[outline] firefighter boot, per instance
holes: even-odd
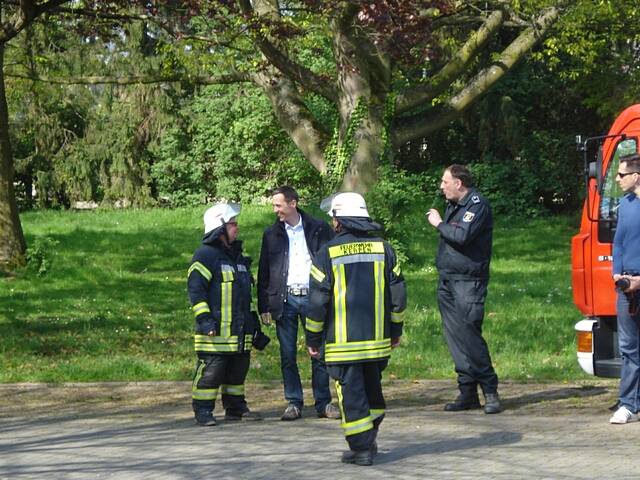
[[[354,451],[350,450],[343,452],[341,460],[342,463],[355,464],[363,466],[368,466],[373,464],[373,458],[377,455],[378,449],[377,444],[378,443],[374,442],[371,448],[367,450],[361,451]]]
[[[195,421],[198,425],[203,426],[216,426],[216,420],[211,411],[205,410],[195,410],[194,415],[195,413]]]
[[[445,404],[444,409],[446,411],[453,412],[476,409],[480,409],[481,407],[477,394],[474,396],[467,396],[460,394],[454,401],[449,403]]]
[[[487,414],[491,414],[500,413],[502,410],[499,396],[497,392],[495,393],[489,393],[485,394],[485,399],[484,412]]]
[[[259,421],[263,419],[260,413],[249,410],[247,410],[241,413],[230,413],[228,410],[225,416],[225,421]]]

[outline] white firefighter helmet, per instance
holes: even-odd
[[[240,214],[241,208],[240,204],[230,203],[219,203],[209,208],[208,208],[204,214],[204,231],[205,235],[210,232],[222,226]]]
[[[330,216],[337,217],[370,217],[367,208],[365,200],[363,196],[354,192],[341,192],[343,193],[338,193],[324,200],[321,205],[321,209],[327,212]]]

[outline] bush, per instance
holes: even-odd
[[[440,182],[440,171],[436,174],[427,172],[412,174],[392,166],[384,165],[379,168],[379,180],[373,189],[366,195],[369,212],[373,219],[383,225],[385,238],[393,245],[401,262],[408,261],[408,237],[417,227],[425,225],[424,213],[437,198],[437,187]]]
[[[302,155],[284,132],[274,117],[267,98],[256,87],[244,86],[212,86],[206,88],[180,112],[182,127],[175,127],[163,140],[156,152],[157,158],[152,174],[158,187],[158,194],[176,205],[200,202],[206,198],[222,198],[246,201],[260,200],[274,188],[285,183],[294,185],[303,196],[319,189],[321,179],[319,174]]]
[[[43,276],[47,274],[50,269],[56,249],[59,242],[49,237],[37,237],[27,251],[27,265],[28,269],[36,272],[37,276]]]

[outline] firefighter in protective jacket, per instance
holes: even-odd
[[[252,281],[250,271],[250,259],[242,255],[241,242],[237,241],[238,232],[237,217],[240,212],[240,205],[220,203],[210,208],[204,214],[205,234],[201,245],[194,253],[188,273],[188,292],[195,318],[195,350],[198,358],[192,386],[192,402],[196,423],[203,426],[211,426],[217,424],[213,412],[216,399],[220,393],[225,411],[225,420],[252,420],[261,419],[258,414],[249,410],[245,401],[244,384],[249,367],[252,338],[258,325],[250,310]]]
[[[385,413],[385,404],[381,384],[381,374],[386,366],[393,347],[399,345],[403,326],[402,315],[406,306],[406,293],[405,284],[393,248],[386,242],[371,233],[382,228],[370,219],[364,198],[357,193],[345,192],[334,196],[328,209],[337,236],[322,248],[313,262],[310,278],[310,302],[306,328],[306,338],[310,355],[319,356],[323,342],[325,359],[330,376],[335,380],[342,417],[342,425],[350,450],[342,454],[342,462],[360,465],[371,465],[377,452],[376,436]]]

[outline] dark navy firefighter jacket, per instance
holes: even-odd
[[[306,325],[306,335],[307,345],[319,347],[325,342],[325,363],[330,364],[343,364],[375,361],[387,358],[391,355],[391,338],[402,336],[403,316],[406,306],[406,292],[405,283],[394,251],[386,241],[363,232],[345,231],[340,233],[323,247],[313,261],[310,277],[310,290],[309,309]]]
[[[202,244],[194,253],[188,273],[188,294],[195,317],[195,351],[200,354],[231,354],[250,351],[254,332],[256,328],[255,320],[251,313],[251,290],[252,280],[250,272],[250,258],[243,256],[241,242],[237,241],[227,248],[218,238],[205,237]],[[211,337],[206,334],[211,330],[216,330],[216,335]]]

